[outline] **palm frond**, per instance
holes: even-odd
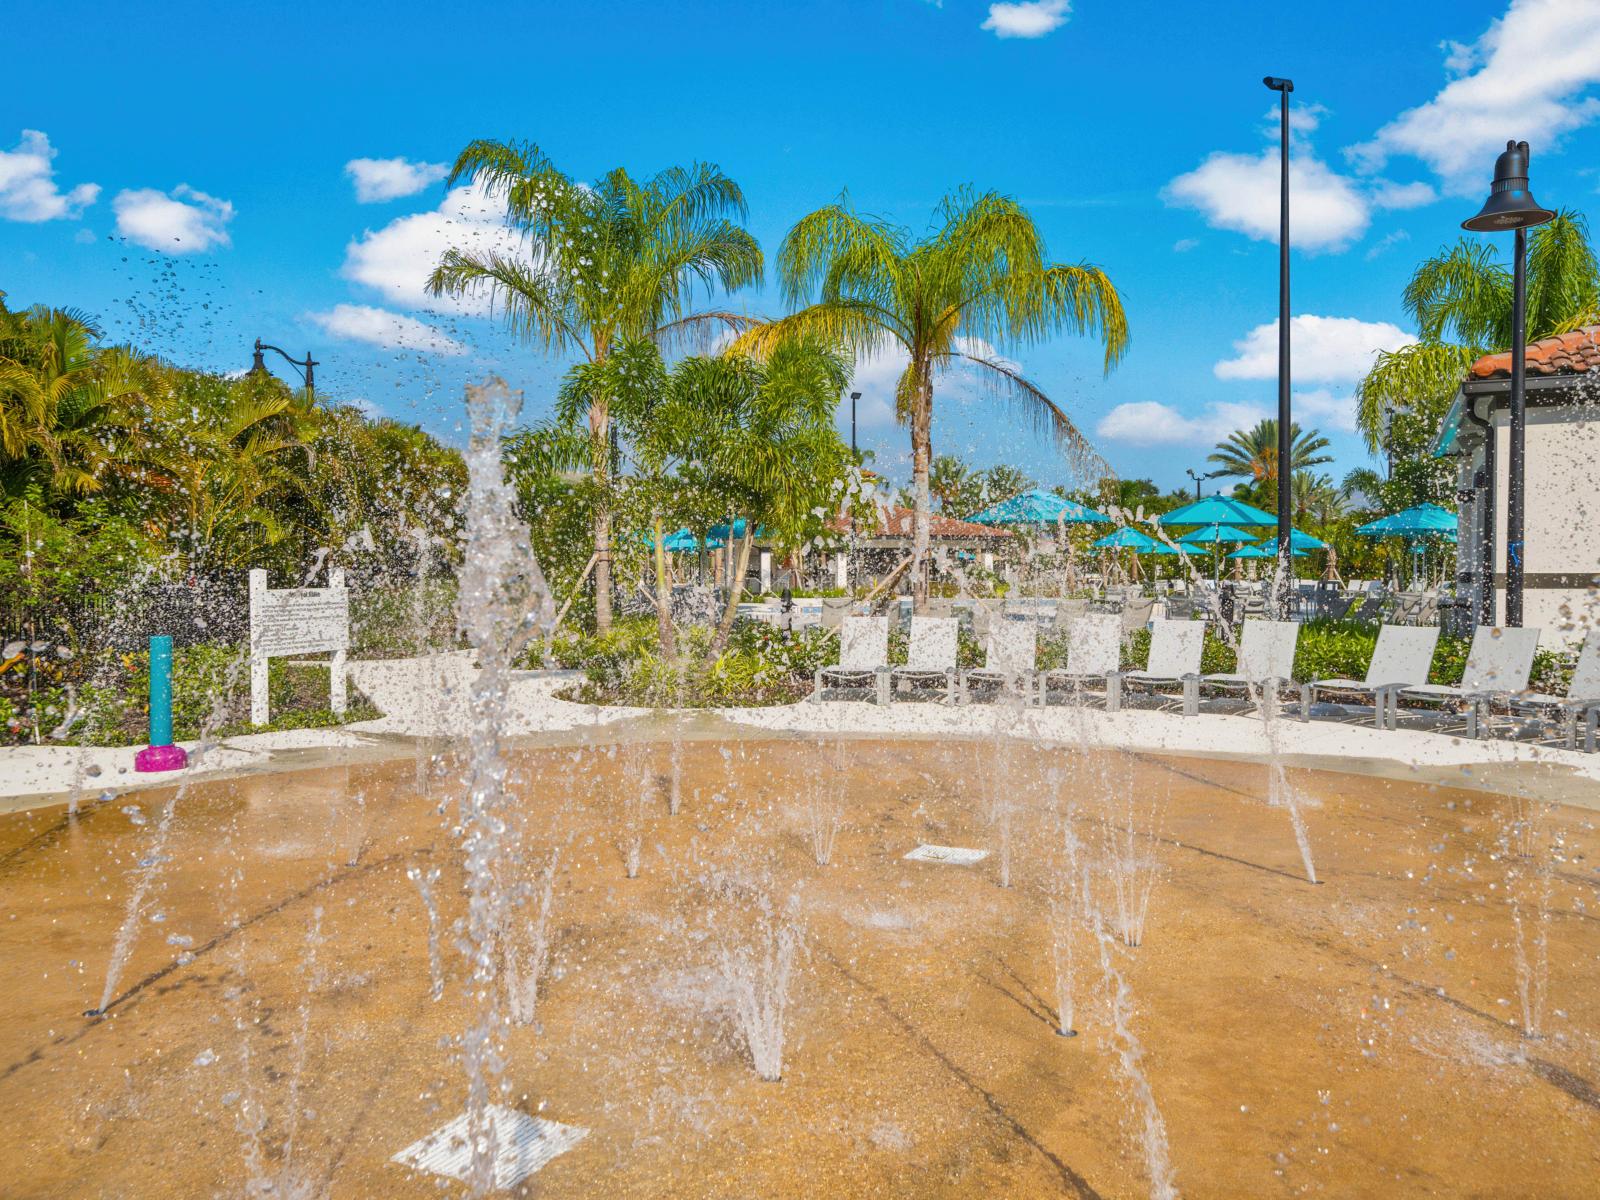
[[[1110,466],[1065,412],[1038,387],[1026,378],[1011,364],[994,358],[968,353],[958,353],[955,357],[983,368],[982,379],[1025,420],[1038,432],[1048,433],[1068,456],[1075,473],[1088,478],[1114,474]]]

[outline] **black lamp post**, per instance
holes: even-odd
[[[314,367],[319,364],[314,361],[309,353],[303,361],[295,359],[282,349],[262,342],[258,337],[254,343],[253,363],[249,373],[267,373],[262,354],[264,350],[271,350],[277,353],[293,366],[299,370],[302,375],[308,400],[314,400]]]
[[[1290,328],[1289,123],[1289,95],[1295,88],[1289,79],[1268,76],[1262,81],[1266,87],[1279,93],[1281,118],[1280,169],[1279,304],[1278,330],[1279,350],[1277,435],[1277,496],[1278,586],[1281,590],[1276,605],[1286,610],[1292,575],[1291,478]]]
[[[1218,477],[1223,472],[1197,473],[1191,468],[1187,468],[1185,473],[1194,481],[1195,489],[1195,500],[1201,499],[1201,487],[1202,481],[1209,480]]]
[[[1491,193],[1478,214],[1462,223],[1463,228],[1477,232],[1514,231],[1514,293],[1513,297],[1506,542],[1506,626],[1521,627],[1523,620],[1525,497],[1525,421],[1526,266],[1527,228],[1549,222],[1556,214],[1538,205],[1529,190],[1529,147],[1527,142],[1510,141],[1497,159]],[[1487,572],[1486,588],[1492,598],[1494,589],[1493,562]],[[1496,514],[1487,512],[1485,522],[1491,526]],[[1492,423],[1487,436],[1494,438]]]

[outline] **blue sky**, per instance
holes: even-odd
[[[1600,0],[1306,4],[866,0],[779,5],[696,3],[389,3],[252,4],[248,23],[209,4],[16,4],[8,27],[50,31],[0,46],[7,99],[0,125],[0,285],[11,304],[72,303],[102,316],[111,334],[199,367],[242,368],[254,336],[318,358],[320,388],[459,440],[462,382],[494,369],[525,390],[529,414],[542,412],[563,367],[513,345],[503,331],[469,313],[428,310],[419,282],[451,239],[496,236],[469,196],[446,194],[439,169],[472,137],[530,138],[578,178],[621,165],[638,174],[697,159],[717,163],[746,189],[752,229],[771,256],[792,221],[847,188],[858,208],[921,229],[942,195],[962,183],[1007,192],[1030,206],[1056,259],[1099,263],[1123,292],[1134,337],[1129,358],[1104,379],[1096,345],[1071,339],[1005,351],[1088,431],[1119,473],[1178,485],[1225,432],[1269,413],[1275,397],[1276,163],[1267,72],[1296,80],[1294,330],[1299,418],[1334,438],[1339,473],[1366,460],[1350,428],[1352,384],[1374,352],[1409,337],[1399,292],[1417,259],[1454,239],[1485,193],[1495,154],[1509,136],[1532,142],[1535,192],[1546,205],[1591,210],[1600,178]],[[935,450],[1021,464],[1046,483],[1065,476],[1056,454],[956,376],[939,397]],[[864,364],[861,437],[891,474],[904,474],[907,437],[889,418],[895,363]],[[754,314],[779,311],[772,287],[734,299]]]

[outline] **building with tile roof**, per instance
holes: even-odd
[[[1524,574],[1524,625],[1545,629],[1545,644],[1574,641],[1600,619],[1600,384],[1600,324],[1530,342],[1526,349],[1525,532],[1521,551]],[[1511,354],[1506,352],[1482,356],[1471,367],[1441,428],[1434,454],[1458,459],[1458,594],[1470,599],[1473,623],[1500,623],[1504,617]]]

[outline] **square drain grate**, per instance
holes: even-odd
[[[494,1185],[498,1189],[509,1189],[549,1163],[552,1159],[576,1146],[590,1131],[585,1128],[561,1124],[528,1115],[500,1105],[490,1105],[488,1115],[495,1137]],[[394,1155],[391,1161],[464,1182],[470,1177],[472,1162],[468,1115],[464,1113]]]
[[[902,857],[908,861],[939,863],[967,866],[975,864],[988,856],[989,850],[922,844]]]

